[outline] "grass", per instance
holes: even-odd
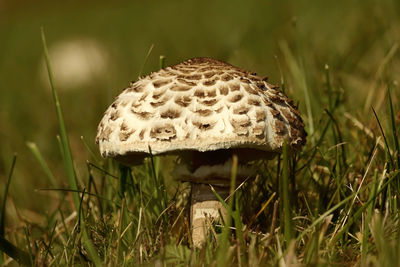
[[[305,266],[400,266],[400,201],[400,154],[399,135],[400,111],[398,38],[400,19],[396,11],[400,7],[396,1],[384,0],[379,4],[368,0],[362,4],[342,1],[337,5],[315,1],[311,5],[302,1],[264,6],[258,1],[236,6],[215,4],[228,9],[232,13],[220,14],[206,8],[206,4],[182,4],[193,11],[182,15],[187,25],[210,38],[200,44],[189,36],[174,10],[181,5],[174,1],[157,7],[132,5],[97,8],[95,13],[76,11],[88,31],[91,19],[102,26],[102,33],[89,32],[106,43],[116,38],[119,50],[112,53],[121,66],[110,66],[110,71],[117,81],[99,79],[86,87],[87,91],[56,91],[57,75],[51,68],[52,59],[41,48],[39,25],[45,25],[49,46],[65,32],[79,31],[73,25],[53,24],[62,30],[55,32],[46,19],[26,19],[21,14],[14,26],[0,29],[8,38],[10,46],[0,43],[0,77],[11,89],[0,100],[0,135],[10,140],[0,146],[0,251],[0,265],[13,266],[17,263],[34,266],[107,265],[134,266],[139,265],[286,266],[291,264]],[[232,220],[213,228],[204,249],[193,249],[187,217],[190,185],[173,181],[170,171],[175,159],[150,157],[141,165],[130,168],[100,157],[92,141],[97,122],[116,91],[105,93],[111,88],[122,88],[131,79],[187,57],[200,55],[213,56],[252,70],[271,73],[271,82],[281,81],[281,89],[298,103],[309,135],[306,146],[296,153],[284,147],[282,155],[270,161],[261,160],[255,163],[259,168],[256,176],[239,185],[235,181],[235,163],[232,172],[231,197],[224,203]],[[117,35],[116,28],[125,33],[140,27],[135,25],[124,25],[122,18],[138,9],[136,21],[145,21],[145,13],[159,27],[181,29],[180,35],[170,32],[174,40],[162,37],[152,24],[141,25],[143,40],[128,39],[128,34]],[[36,70],[37,64],[27,62],[42,54],[46,55],[51,87],[47,92],[28,70],[28,66]],[[22,37],[30,40],[30,53],[21,59],[11,45],[13,39],[18,45],[18,27],[28,29],[33,20],[34,33],[24,30]],[[16,89],[29,87],[18,75],[26,74],[33,92],[29,98]],[[54,8],[52,12],[61,16],[46,18],[55,23],[69,16]],[[232,25],[220,23],[212,27],[208,24],[220,17]],[[101,13],[113,27],[96,20]],[[195,14],[207,13],[207,19]],[[76,119],[81,118],[88,123],[84,125]],[[37,107],[28,111],[25,107]],[[364,15],[368,9],[369,19]],[[15,144],[14,150],[8,143]]]

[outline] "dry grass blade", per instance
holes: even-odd
[[[364,132],[364,134],[372,139],[375,139],[376,137],[374,133],[367,127],[363,124],[356,118],[349,113],[348,112],[344,112],[344,116],[352,122],[353,122],[353,125],[360,129],[360,130]],[[382,140],[378,140],[380,141],[378,143],[381,148],[381,149],[385,149],[385,146]]]
[[[377,153],[377,146],[379,142],[380,138],[381,137],[379,137],[376,143],[373,154],[367,166],[367,168],[356,191],[354,195],[354,197],[346,214],[345,218],[344,218],[342,223],[341,228],[343,228],[351,212],[356,199],[362,187],[366,177],[375,158]]]

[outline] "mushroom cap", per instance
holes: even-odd
[[[150,153],[149,147],[153,155],[170,153],[189,150],[203,152],[225,149],[253,149],[260,151],[279,153],[286,138],[291,148],[298,148],[304,144],[306,136],[303,122],[297,109],[289,99],[273,85],[267,83],[266,79],[223,62],[208,58],[194,58],[151,74],[133,83],[121,93],[106,111],[99,125],[96,139],[102,156],[122,159],[126,157],[145,157]]]

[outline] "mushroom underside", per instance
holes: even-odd
[[[246,164],[252,161],[262,159],[271,159],[277,155],[280,151],[267,151],[251,148],[232,148],[230,149],[224,149],[202,152],[194,150],[181,150],[157,154],[156,156],[166,156],[170,155],[179,157],[177,163],[187,165],[190,171],[193,172],[201,166],[210,166],[223,164],[232,158],[233,154],[238,156],[239,164]],[[129,152],[123,155],[116,155],[114,159],[128,166],[141,165],[144,159],[151,155],[147,152]]]

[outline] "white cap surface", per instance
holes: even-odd
[[[105,157],[113,157],[149,153],[149,146],[153,155],[184,150],[192,150],[201,152],[233,148],[248,148],[266,151],[279,152],[286,138],[292,147],[299,147],[305,143],[306,134],[299,113],[290,100],[273,86],[254,74],[217,60],[206,58],[193,58],[174,66],[163,69],[139,80],[123,91],[105,113],[98,127],[96,141],[99,145],[101,154]]]

